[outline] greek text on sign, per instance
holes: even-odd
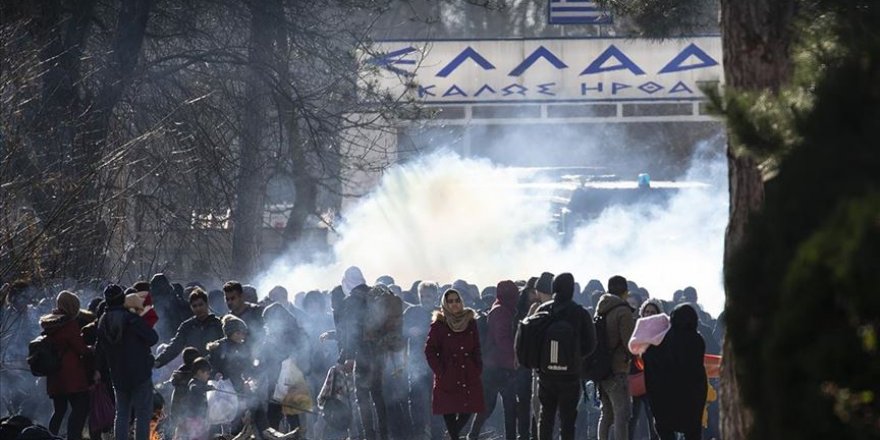
[[[665,40],[661,42],[637,39],[480,40],[476,41],[378,42],[365,58],[366,64],[373,67],[366,79],[396,94],[407,95],[423,102],[440,103],[465,103],[543,101],[690,100],[703,98],[700,89],[702,83],[720,83],[722,79],[721,42],[719,37],[697,37]]]

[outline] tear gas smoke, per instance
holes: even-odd
[[[291,255],[280,258],[258,279],[259,291],[266,292],[275,284],[302,291],[314,288],[328,289],[338,284],[346,266],[359,265],[369,282],[384,274],[392,275],[400,286],[408,286],[415,280],[435,280],[442,283],[460,278],[481,286],[494,285],[502,279],[526,279],[544,271],[573,273],[582,286],[593,277],[604,282],[613,274],[621,274],[649,290],[652,296],[670,300],[674,291],[690,285],[698,289],[701,304],[715,316],[723,309],[722,267],[723,239],[728,216],[727,162],[716,140],[700,143],[684,180],[706,182],[704,188],[679,190],[666,205],[610,207],[594,220],[579,227],[568,245],[561,244],[550,226],[551,208],[549,199],[535,196],[533,181],[519,169],[497,167],[486,160],[464,159],[450,152],[440,152],[388,170],[377,189],[343,214],[347,222],[339,228],[340,236],[329,255],[322,256],[328,264],[308,262]]]

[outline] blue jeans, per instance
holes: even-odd
[[[153,385],[151,379],[148,379],[129,390],[115,389],[116,403],[115,430],[115,438],[118,440],[128,440],[129,436],[129,424],[133,410],[136,421],[135,430],[135,440],[148,440],[150,431],[150,422],[152,417],[153,407]]]

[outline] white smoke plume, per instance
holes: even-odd
[[[722,267],[724,229],[728,219],[727,172],[725,156],[717,148],[718,142],[708,142],[697,147],[692,167],[683,179],[707,183],[704,188],[679,191],[664,208],[655,205],[607,209],[595,220],[578,228],[569,244],[562,246],[549,225],[551,209],[549,200],[536,198],[534,190],[522,183],[531,180],[518,169],[498,167],[485,160],[464,159],[450,152],[440,152],[388,170],[377,189],[342,215],[346,220],[330,255],[319,258],[330,264],[310,263],[289,255],[278,259],[258,281],[259,292],[266,292],[276,284],[292,290],[329,289],[338,284],[346,266],[359,265],[370,283],[381,275],[391,275],[404,289],[417,280],[434,280],[443,283],[462,278],[483,288],[504,279],[526,279],[544,272],[571,272],[582,286],[593,277],[605,283],[611,275],[622,274],[650,291],[651,296],[670,300],[675,290],[694,285],[706,310],[716,316],[723,308]]]

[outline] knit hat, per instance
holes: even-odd
[[[552,288],[554,300],[558,302],[566,302],[572,300],[574,292],[574,279],[571,273],[563,273],[558,275],[553,279]]]
[[[229,314],[223,317],[222,322],[222,329],[224,334],[227,338],[238,331],[248,332],[248,328],[245,322],[233,315]]]
[[[111,284],[104,289],[103,294],[105,300],[108,305],[121,305],[124,301],[125,296],[123,289],[119,286],[115,284]]]
[[[65,313],[64,314],[71,317],[75,317],[79,314],[80,306],[79,298],[72,292],[65,290],[59,293],[56,298],[56,307]]]
[[[356,287],[360,285],[365,285],[366,283],[365,279],[360,269],[356,266],[352,266],[346,269],[342,280],[342,287],[343,291],[346,295],[350,295],[351,291]]]
[[[553,289],[552,285],[554,276],[554,274],[547,272],[543,272],[540,276],[535,286],[537,291],[546,294],[552,293]]]

